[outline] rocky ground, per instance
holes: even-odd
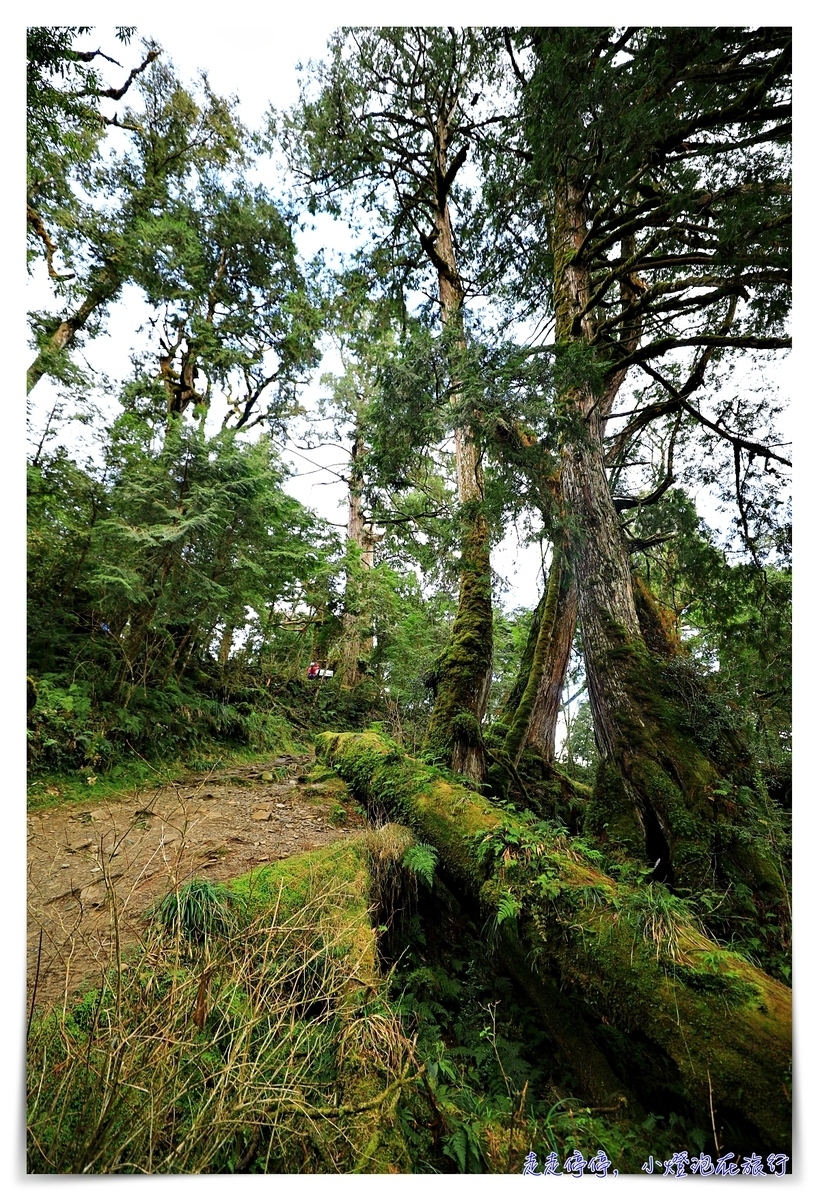
[[[253,868],[345,837],[363,823],[341,781],[310,781],[308,773],[313,764],[308,756],[283,755],[274,759],[177,779],[97,804],[63,805],[32,811],[28,819],[28,976],[29,1000],[36,989],[36,1003],[56,1001],[94,980],[116,951],[139,939],[146,927],[146,914],[155,901],[191,877],[223,882]]]

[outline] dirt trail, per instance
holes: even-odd
[[[313,763],[309,756],[283,755],[271,760],[186,777],[158,787],[143,787],[120,799],[85,805],[66,805],[30,812],[28,819],[28,978],[29,1000],[36,977],[36,1004],[69,995],[97,976],[115,949],[114,912],[121,946],[137,941],[145,926],[145,910],[178,884],[195,877],[223,882],[258,866],[344,838],[361,822],[347,793],[331,786],[308,783],[305,773]]]

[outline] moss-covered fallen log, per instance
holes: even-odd
[[[681,902],[662,885],[626,882],[627,871],[621,866],[606,874],[600,853],[542,824],[533,825],[403,753],[374,732],[320,735],[318,755],[337,770],[369,809],[410,825],[421,840],[434,845],[449,876],[494,916],[494,931],[506,961],[518,962],[518,979],[545,1010],[553,987],[578,1004],[586,1018],[611,1031],[611,1041],[639,1044],[641,1061],[654,1059],[668,1075],[668,1085],[707,1130],[722,1120],[732,1130],[742,1130],[748,1147],[767,1152],[785,1151],[790,1144],[791,990],[707,937]]]

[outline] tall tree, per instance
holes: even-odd
[[[614,495],[608,471],[618,452],[633,447],[652,424],[668,420],[700,425],[730,445],[739,479],[741,460],[750,456],[772,469],[787,460],[741,421],[732,427],[708,416],[699,397],[710,371],[741,350],[775,351],[787,348],[789,193],[788,169],[790,40],[788,31],[772,29],[566,29],[529,30],[508,46],[521,89],[532,208],[533,272],[550,296],[560,415],[560,474],[564,524],[579,591],[579,609],[594,728],[604,760],[592,820],[611,842],[648,852],[663,877],[695,890],[716,878],[753,883],[756,892],[781,897],[779,866],[758,842],[750,853],[741,838],[752,804],[747,793],[736,802],[735,782],[750,783],[754,766],[740,746],[722,746],[718,762],[697,741],[695,726],[669,681],[669,643],[652,655],[645,630],[651,604],[636,593],[619,512],[649,502],[673,484],[672,461],[654,489],[637,497]],[[663,389],[611,436],[608,429],[625,380],[635,371]]]
[[[217,391],[227,398],[224,427],[249,428],[262,422],[281,428],[296,407],[297,389],[307,369],[317,362],[315,346],[319,316],[299,264],[292,233],[292,220],[263,188],[223,180],[218,173],[206,173],[193,193],[177,195],[155,219],[153,238],[137,261],[138,279],[155,314],[151,319],[153,338],[141,370],[146,391],[152,378],[160,384],[168,418],[190,411],[203,418]]]
[[[493,48],[477,30],[414,28],[341,31],[330,42],[330,62],[318,68],[319,93],[315,99],[305,97],[285,132],[291,160],[311,184],[313,203],[338,208],[338,195],[346,189],[378,222],[386,237],[371,261],[389,279],[390,287],[423,286],[424,268],[434,271],[437,313],[450,351],[449,403],[453,413],[457,485],[461,516],[460,599],[450,646],[438,676],[437,695],[429,733],[429,746],[455,768],[478,780],[484,776],[485,762],[480,726],[491,676],[491,585],[488,526],[485,515],[482,452],[458,387],[457,357],[466,340],[465,311],[471,284],[457,247],[468,243],[469,193],[460,182],[471,147],[497,119],[480,103],[495,74]],[[461,218],[456,228],[453,208]]]
[[[28,219],[30,235],[53,269],[54,247],[57,243],[70,270],[54,283],[62,307],[61,317],[39,312],[31,315],[37,354],[29,368],[27,384],[29,392],[45,374],[71,380],[73,372],[69,352],[83,332],[97,332],[103,314],[129,281],[142,284],[146,263],[151,277],[164,252],[165,215],[181,197],[187,196],[209,172],[239,164],[243,150],[243,133],[228,105],[203,80],[196,96],[182,86],[171,68],[158,59],[159,49],[150,45],[142,63],[132,73],[139,95],[137,104],[111,116],[103,115],[100,101],[121,99],[127,89],[94,89],[95,107],[83,108],[72,92],[54,86],[47,91],[45,102],[33,100],[33,156],[29,184],[29,202],[43,229],[50,223],[46,241],[33,218]],[[120,129],[127,139],[124,149],[98,155],[99,133],[109,127]],[[74,135],[69,121],[63,131],[60,118],[67,104],[80,127]],[[79,53],[68,48],[64,52],[70,62]],[[48,58],[42,70],[56,69]],[[61,151],[65,160],[56,166]]]
[[[73,255],[81,246],[81,225],[82,203],[76,184],[86,182],[98,157],[99,143],[116,119],[103,113],[103,100],[120,100],[161,51],[155,45],[146,44],[142,61],[133,67],[119,87],[105,87],[97,69],[103,60],[119,67],[119,63],[101,50],[78,50],[76,42],[93,31],[88,27],[52,27],[29,27],[27,35],[27,222],[31,257],[44,258],[50,279],[58,283],[74,278]],[[128,46],[135,32],[130,26],[116,29],[116,39],[121,46]]]

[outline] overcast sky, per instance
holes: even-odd
[[[138,17],[118,6],[34,4],[25,10],[28,23],[94,23],[100,31],[99,43],[108,49],[112,21],[135,22],[140,35],[156,39],[184,81],[191,81],[203,69],[217,92],[238,97],[242,120],[251,128],[259,128],[270,105],[285,110],[298,100],[297,63],[322,58],[328,38],[337,24],[365,24],[385,19],[433,23],[497,23],[497,5],[476,4],[391,6],[388,15],[380,4],[317,4],[312,0],[293,6],[272,6],[267,9],[242,3],[193,9],[152,2],[139,4]],[[88,355],[94,365],[115,377],[128,374],[128,354],[136,328],[147,312],[132,287],[125,303],[112,309],[106,336],[89,344]],[[294,495],[332,520],[343,521],[343,486],[331,475],[316,475],[305,457],[289,457],[297,475],[288,486]],[[514,585],[504,599],[507,606],[536,603],[539,571],[538,551],[520,552],[513,531],[501,553],[495,553],[495,567]],[[703,4],[696,1],[685,8],[685,22],[772,20],[769,5]],[[602,5],[593,0],[583,7],[583,16],[592,23],[619,19],[638,23],[656,18],[651,5]],[[298,241],[307,255],[324,243],[347,242],[341,227],[323,224],[318,235],[302,234]],[[550,18],[540,5],[503,5],[502,20],[544,21]],[[44,379],[32,395],[36,402],[31,427],[40,429],[55,394]],[[309,453],[307,457],[336,469],[343,466],[338,449]],[[77,447],[89,443],[90,433],[75,425],[72,434]],[[264,182],[276,192],[275,173],[262,167]],[[135,46],[122,50],[122,62],[129,65],[135,58]],[[317,396],[319,372],[310,394]],[[212,24],[207,19],[210,11],[218,15]],[[331,359],[321,369],[336,369]],[[787,19],[778,8],[775,20]],[[36,293],[30,307],[41,303]],[[46,280],[43,296],[50,294]],[[214,426],[221,418],[214,413]]]

